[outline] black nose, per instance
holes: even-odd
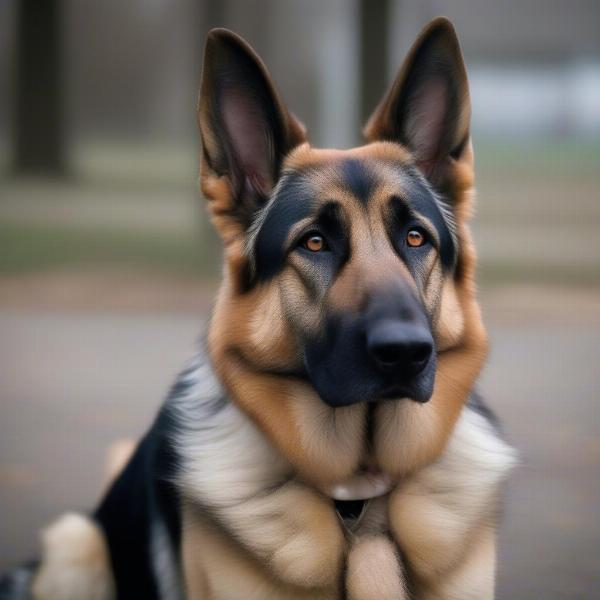
[[[407,375],[417,375],[426,367],[433,351],[433,342],[430,332],[424,326],[397,320],[382,319],[371,325],[367,332],[367,349],[377,368],[381,371],[386,373],[397,371]]]

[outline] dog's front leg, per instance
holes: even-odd
[[[190,531],[200,531],[205,524],[212,525],[247,558],[253,561],[254,567],[272,579],[311,591],[339,585],[345,542],[340,523],[331,500],[295,477],[294,468],[268,441],[263,434],[246,415],[233,404],[227,402],[218,410],[209,410],[203,405],[197,406],[195,415],[181,418],[177,445],[182,464],[179,485],[185,501]],[[190,568],[193,569],[194,555],[201,561],[206,557],[207,549],[194,551],[195,542],[189,543]],[[210,579],[211,568],[204,570]],[[189,536],[198,540],[201,546],[201,537]],[[184,523],[184,537],[188,526]]]
[[[389,496],[387,495],[369,501],[357,525],[353,526],[348,536],[350,545],[345,572],[345,597],[349,600],[405,600],[409,598],[405,581],[405,575],[397,547],[389,536],[388,509]]]
[[[485,525],[479,528],[467,542],[467,546],[458,564],[442,575],[417,579],[415,583],[416,597],[420,600],[493,600],[495,593],[496,543],[494,527]]]
[[[409,598],[404,581],[404,576],[396,547],[387,535],[380,534],[378,535],[368,535],[358,538],[352,546],[348,556],[345,586],[348,600],[405,600]]]
[[[305,589],[310,588],[316,592],[335,588],[339,583],[344,551],[344,538],[339,521],[331,503],[318,493],[295,481],[290,481],[273,490],[265,490],[242,501],[209,511],[208,520],[219,523],[245,554],[260,564],[260,571],[267,577]],[[204,510],[198,507],[191,507],[186,511],[196,512],[201,516]],[[212,575],[211,569],[207,569],[209,581]],[[210,587],[219,587],[208,581]],[[202,560],[202,551],[197,553]],[[193,517],[187,521],[193,523]]]
[[[385,535],[367,536],[357,540],[350,551],[347,564],[346,587],[348,600],[407,600],[411,598],[419,600],[491,600],[494,596],[495,546],[493,529],[482,528],[470,543],[468,553],[458,565],[447,572],[438,573],[411,562],[413,569],[412,596],[408,589],[397,549],[391,540]],[[436,557],[432,554],[432,565],[436,564]]]
[[[341,567],[344,547],[344,537],[332,504],[321,495],[298,482],[290,481],[276,490],[231,507],[222,511],[246,546],[265,562],[275,575],[288,582],[305,587],[328,587],[337,584]]]
[[[439,460],[402,482],[390,497],[390,526],[395,539],[410,570],[413,587],[418,600],[491,600],[494,596],[495,552],[495,526],[500,485],[515,461],[513,449],[501,440],[488,421],[473,411],[465,408],[445,452]]]
[[[495,545],[494,527],[492,523],[476,523],[470,514],[436,499],[434,494],[429,494],[417,485],[408,485],[393,495],[391,503],[391,524],[394,535],[410,570],[412,588],[417,600],[490,600],[494,599]]]

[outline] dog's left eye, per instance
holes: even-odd
[[[409,247],[420,247],[424,245],[427,239],[425,234],[422,230],[415,228],[408,230],[406,237],[406,242]]]

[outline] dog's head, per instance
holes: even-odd
[[[294,437],[292,455],[309,452],[294,430],[307,425],[300,390],[335,409],[360,405],[351,435],[359,445],[373,445],[366,430],[373,426],[364,406],[389,402],[426,403],[435,390],[441,354],[465,344],[468,319],[477,321],[479,313],[471,311],[473,257],[466,225],[472,161],[469,133],[470,106],[466,74],[454,29],[446,19],[436,19],[422,32],[394,83],[364,129],[368,144],[351,150],[316,150],[307,143],[304,128],[285,107],[261,61],[244,41],[226,30],[213,30],[208,37],[198,115],[203,147],[202,187],[210,202],[213,221],[225,244],[226,273],[209,331],[209,345],[214,364],[234,397],[272,437]],[[452,409],[435,408],[440,420],[452,424],[466,393],[450,404]],[[316,406],[314,415],[326,413]]]

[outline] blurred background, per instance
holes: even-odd
[[[104,457],[110,441],[143,433],[182,362],[192,354],[221,271],[218,245],[208,225],[198,185],[195,109],[204,35],[211,26],[226,26],[246,37],[267,63],[289,106],[306,123],[314,145],[348,147],[360,142],[360,124],[374,107],[421,27],[432,17],[444,13],[457,24],[471,83],[479,197],[474,229],[480,256],[480,291],[494,346],[480,386],[503,421],[507,438],[520,450],[522,464],[509,483],[500,550],[498,598],[596,598],[600,580],[600,443],[598,407],[600,313],[600,4],[595,0],[452,0],[128,0],[0,0],[0,571],[36,554],[38,529],[64,510],[92,508],[102,490]]]

